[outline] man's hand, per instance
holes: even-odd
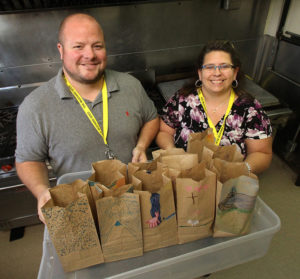
[[[45,205],[47,201],[51,199],[51,197],[50,193],[48,189],[45,189],[45,191],[43,191],[37,199],[38,201],[38,206],[37,204],[38,210],[39,219],[42,221],[40,222],[42,222],[46,225],[44,217],[42,213],[41,208]]]
[[[140,132],[138,140],[135,148],[133,149],[132,154],[133,155],[132,160],[133,163],[140,162],[147,162],[146,150],[156,135],[158,131],[159,127],[159,119],[157,116],[156,118],[145,123],[142,128]]]
[[[136,146],[133,150],[132,152],[133,158],[132,156],[132,161],[133,163],[142,162],[147,162],[147,157],[145,151],[145,150],[140,147]]]

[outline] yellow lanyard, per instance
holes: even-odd
[[[107,88],[106,83],[104,78],[103,81],[102,93],[103,111],[103,133],[97,121],[92,113],[80,95],[76,90],[70,83],[64,75],[64,79],[71,92],[74,96],[87,116],[90,121],[101,136],[102,137],[105,144],[105,145],[109,145],[107,143],[108,123],[108,103]]]
[[[221,127],[217,133],[216,129],[208,115],[205,100],[203,94],[200,88],[197,90],[199,98],[207,117],[208,121],[209,127],[212,128],[215,139],[215,144],[218,145],[219,145],[225,128],[226,119],[228,116],[234,102],[235,94],[233,90],[231,88],[231,92],[229,101],[228,105],[224,118],[223,123]]]

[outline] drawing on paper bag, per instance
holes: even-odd
[[[143,251],[142,231],[139,200],[139,196],[136,194],[126,193],[118,197],[106,197],[97,201],[97,208],[99,220],[100,233],[102,246],[105,260],[110,261],[142,255]]]

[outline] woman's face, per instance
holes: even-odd
[[[199,78],[202,82],[202,90],[206,93],[213,94],[217,94],[226,93],[231,89],[233,80],[235,80],[239,69],[237,68],[226,67],[222,68],[216,68],[212,66],[229,65],[233,65],[230,54],[226,52],[222,51],[211,51],[205,55],[203,63],[204,69],[198,69]],[[209,66],[206,69],[205,66]]]

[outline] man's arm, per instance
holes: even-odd
[[[17,172],[19,177],[22,181],[33,194],[37,198],[38,206],[37,204],[38,210],[38,214],[41,221],[45,223],[43,215],[41,211],[41,207],[51,198],[50,193],[48,189],[49,183],[48,170],[46,164],[43,162],[39,162],[29,161],[20,163],[16,162],[16,166]]]
[[[151,143],[152,141],[155,137],[159,129],[159,119],[157,116],[156,118],[152,120],[145,123],[140,132],[139,138],[135,148],[133,149],[132,153],[133,157],[132,158],[132,162],[145,162],[147,161],[146,150]]]

